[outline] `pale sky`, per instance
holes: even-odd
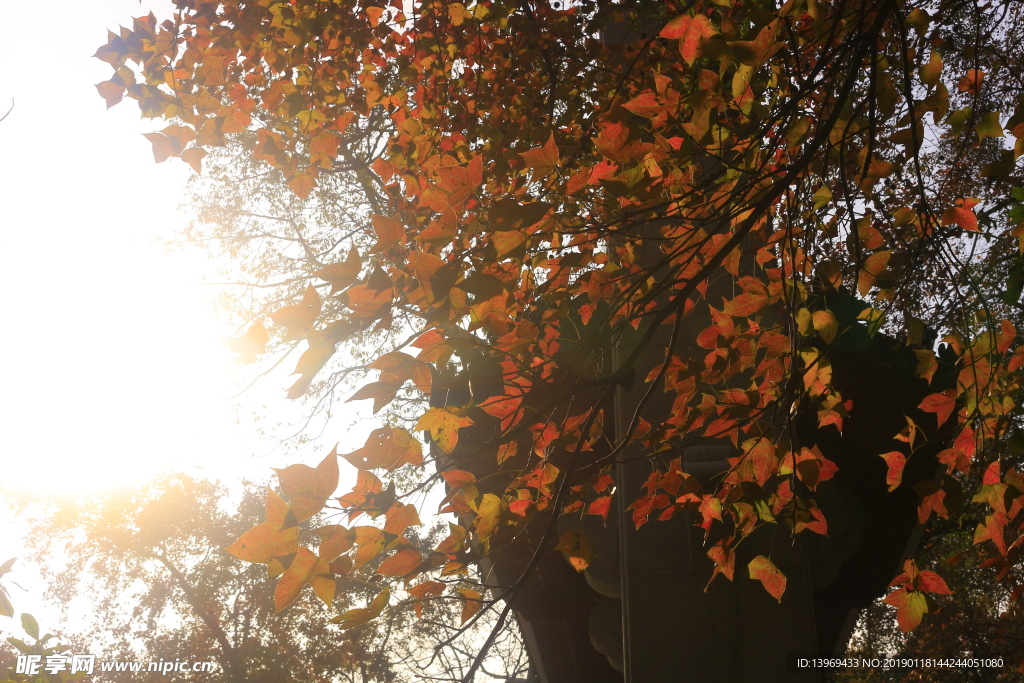
[[[160,20],[170,16],[171,3],[124,0],[57,0],[44,4],[0,0],[0,117],[15,99],[14,111],[0,125],[0,286],[4,298],[0,347],[0,487],[80,495],[146,480],[164,470],[191,471],[270,478],[270,467],[323,458],[322,447],[314,445],[298,456],[274,449],[273,442],[257,439],[247,413],[235,414],[233,397],[240,378],[221,339],[230,334],[208,302],[214,293],[200,283],[215,267],[199,255],[165,255],[154,239],[173,236],[187,221],[177,209],[190,169],[178,159],[155,165],[150,144],[142,135],[167,125],[141,118],[135,101],[126,100],[108,111],[94,86],[111,76],[110,66],[90,56],[106,39],[106,31],[153,10]],[[291,418],[298,408],[285,402],[282,389],[291,381],[281,377],[247,400],[269,406],[271,414]],[[15,522],[0,520],[0,562],[20,552]],[[17,594],[16,608],[29,610],[38,596]],[[36,590],[25,569],[14,578]],[[347,440],[344,435],[326,433],[321,443]],[[10,620],[0,619],[0,631],[10,627]]]

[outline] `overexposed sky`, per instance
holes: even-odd
[[[188,222],[177,208],[191,169],[178,159],[155,165],[145,134],[167,124],[141,118],[136,104],[128,99],[108,111],[94,86],[111,75],[111,67],[91,56],[106,39],[106,31],[153,10],[160,20],[170,16],[171,2],[124,0],[56,0],[43,4],[0,0],[0,115],[15,101],[14,109],[0,125],[0,419],[0,487],[79,496],[143,481],[165,470],[188,471],[270,478],[269,467],[289,464],[297,458],[256,437],[250,417],[234,411],[239,376],[221,339],[229,333],[209,303],[215,293],[201,281],[216,268],[200,254],[166,256],[156,240],[172,236]],[[299,409],[284,401],[285,378],[268,381],[249,401],[289,420]],[[0,519],[0,561],[20,553],[15,522]],[[320,445],[305,449],[300,459],[314,463],[324,456]],[[28,609],[39,596],[15,594],[16,607]],[[321,442],[337,440],[340,435],[327,433]],[[23,573],[15,579],[32,586]]]

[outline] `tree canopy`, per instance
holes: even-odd
[[[1010,2],[845,0],[647,2],[423,1],[384,4],[318,0],[178,0],[172,18],[139,17],[96,52],[116,73],[97,87],[110,107],[126,97],[168,126],[149,135],[157,161],[179,156],[199,172],[207,150],[241,142],[248,159],[276,173],[301,201],[342,175],[367,212],[333,228],[339,240],[314,253],[295,299],[268,315],[275,338],[306,341],[290,396],[305,394],[341,344],[361,334],[388,331],[395,341],[368,365],[380,375],[352,396],[382,410],[412,386],[425,397],[411,423],[387,417],[362,448],[342,456],[360,471],[355,489],[337,498],[338,458],[331,452],[316,469],[297,464],[279,472],[282,496],[270,494],[266,522],[243,534],[230,551],[279,573],[278,604],[283,608],[307,583],[329,603],[339,573],[379,587],[366,606],[335,618],[348,628],[378,617],[400,589],[417,601],[449,599],[464,602],[463,623],[494,602],[458,577],[514,538],[530,537],[535,548],[556,544],[579,570],[591,554],[572,532],[558,535],[558,516],[572,512],[608,518],[617,494],[637,527],[686,509],[705,532],[716,573],[736,581],[736,546],[764,524],[825,536],[829,521],[814,501],[817,484],[834,476],[836,464],[792,428],[797,422],[839,431],[858,408],[833,383],[833,360],[890,339],[926,391],[927,425],[906,417],[887,452],[864,454],[885,463],[878,485],[899,489],[905,466],[932,448],[946,476],[918,490],[922,523],[979,518],[974,536],[1003,580],[1016,576],[1024,484],[1012,443],[1024,346],[1015,343],[1024,273],[1018,158],[1024,152],[1019,5]],[[427,554],[413,547],[402,534],[421,519],[409,496],[440,476],[448,487],[444,510],[459,515],[448,538]],[[889,598],[905,631],[914,628],[948,588],[939,575],[910,561]],[[701,439],[728,439],[737,450],[725,475],[704,483],[681,469],[675,455]],[[331,501],[353,520],[364,512],[376,523],[332,527],[313,551],[297,527]],[[615,462],[649,457],[652,474],[641,490],[615,489]],[[761,554],[745,570],[782,600],[786,578]],[[272,334],[262,319],[235,342],[242,356],[263,354]],[[538,557],[536,551],[519,581],[495,593],[507,614]],[[480,479],[465,462],[489,459],[492,473]],[[626,390],[638,396],[624,413],[611,407]],[[411,431],[429,434],[428,454]]]

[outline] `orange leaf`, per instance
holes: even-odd
[[[275,590],[275,608],[278,613],[291,604],[299,595],[303,587],[308,583],[312,586],[316,595],[327,605],[332,604],[336,584],[331,575],[329,564],[304,547],[299,547],[296,556],[280,578]]]
[[[270,315],[275,324],[288,328],[289,333],[300,333],[311,328],[321,311],[321,301],[319,295],[313,286],[309,284],[300,303],[283,307]]]
[[[144,136],[152,143],[155,162],[160,163],[173,156],[178,156],[178,152],[175,148],[173,139],[162,133],[145,133]]]
[[[225,340],[226,344],[232,352],[240,356],[239,360],[246,363],[255,362],[255,356],[264,353],[266,345],[269,340],[269,335],[265,327],[261,322],[257,321],[250,328],[244,336]]]
[[[897,619],[900,629],[905,633],[911,631],[921,623],[924,614],[928,612],[927,600],[923,592],[910,590],[904,586],[885,597],[884,602],[897,607]]]
[[[748,571],[751,579],[760,580],[766,591],[781,603],[781,598],[786,589],[786,577],[768,558],[762,555],[757,555],[748,565]]]
[[[381,469],[392,471],[407,463],[417,465],[422,463],[422,444],[402,427],[386,427],[372,431],[364,446],[356,451],[341,456],[358,469],[362,470]]]
[[[918,574],[916,584],[918,590],[931,593],[948,595],[952,593],[945,581],[936,572],[929,570],[921,570]]]
[[[310,194],[317,183],[314,175],[309,172],[296,172],[285,182],[300,199],[305,200]]]
[[[610,509],[612,498],[611,496],[602,496],[593,501],[589,506],[587,510],[588,514],[600,515],[606,524]]]
[[[692,65],[697,56],[700,45],[707,39],[718,32],[712,25],[708,17],[701,14],[694,16],[683,14],[670,21],[662,30],[659,35],[665,38],[674,39],[678,37],[680,53],[688,65]]]
[[[399,243],[405,236],[405,231],[403,226],[397,219],[372,214],[371,219],[374,231],[379,239],[369,253],[379,253],[385,250],[391,246]]]
[[[226,548],[226,551],[242,560],[258,563],[266,562],[274,557],[283,557],[296,553],[298,545],[298,522],[285,501],[269,488],[266,506],[266,521],[248,531],[230,546]]]
[[[292,503],[292,511],[300,522],[311,517],[322,509],[327,500],[338,486],[339,475],[336,446],[315,469],[303,464],[295,464],[283,469],[275,469],[279,477],[282,490]]]
[[[651,118],[655,117],[666,107],[660,103],[655,93],[651,92],[645,92],[631,100],[622,106],[629,111],[640,116]]]
[[[408,548],[393,555],[384,561],[377,570],[377,573],[383,576],[394,577],[402,577],[407,576],[415,571],[421,562],[421,557],[419,552],[412,548]]]
[[[395,398],[400,387],[400,385],[394,383],[378,381],[363,386],[345,402],[370,399],[374,400],[373,414],[375,414]]]
[[[331,282],[332,286],[332,294],[347,287],[355,281],[359,274],[362,264],[358,250],[353,246],[345,260],[331,264],[317,270],[313,274],[319,278]]]
[[[342,630],[347,630],[366,623],[379,616],[388,605],[390,597],[390,589],[385,587],[374,599],[368,607],[349,610],[331,619],[329,623],[339,624]]]
[[[955,206],[945,211],[942,216],[942,225],[955,224],[965,230],[975,232],[979,232],[978,225],[978,220],[972,208],[980,202],[977,198],[958,199]]]
[[[982,82],[986,74],[985,72],[975,69],[970,69],[961,79],[958,84],[958,89],[963,92],[973,95],[977,95],[980,91]]]
[[[381,529],[371,526],[359,526],[355,528],[357,549],[353,559],[353,564],[355,568],[359,568],[374,559],[384,549],[385,543],[384,533]]]
[[[386,513],[386,520],[384,531],[396,535],[402,535],[408,527],[421,525],[416,506],[411,504],[397,504]]]
[[[585,538],[576,532],[571,530],[563,533],[555,549],[561,551],[572,566],[579,572],[581,572],[588,567],[592,558],[593,554],[590,544]]]
[[[560,155],[552,132],[549,138],[545,145],[541,147],[532,149],[519,154],[530,168],[536,169],[540,175],[546,175],[559,161]]]
[[[879,455],[886,461],[888,468],[886,480],[890,492],[895,490],[901,484],[903,471],[906,463],[906,458],[904,454],[898,451],[891,452]]]
[[[331,524],[314,529],[310,532],[322,537],[318,551],[320,557],[329,562],[337,558],[340,554],[348,551],[352,546],[355,540],[355,532],[341,525]]]
[[[1001,474],[1000,461],[996,460],[991,463],[986,469],[983,475],[983,485],[996,485],[1001,483]]]
[[[203,147],[191,147],[181,152],[181,158],[189,164],[196,173],[201,174],[202,172],[202,159],[206,157],[208,153]]]

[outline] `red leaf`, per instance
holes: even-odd
[[[948,389],[940,393],[931,394],[924,399],[918,407],[925,412],[931,412],[937,414],[937,426],[941,427],[949,417],[955,407],[955,401],[956,393],[954,389]]]
[[[1001,482],[1000,462],[997,460],[991,463],[987,468],[983,476],[983,485],[995,485]]]
[[[952,594],[945,581],[936,572],[929,570],[923,570],[918,573],[916,584],[918,590],[931,593],[940,594]]]
[[[692,65],[698,54],[699,47],[704,40],[717,33],[707,16],[700,14],[693,16],[683,14],[670,21],[661,31],[660,36],[665,38],[674,39],[678,37],[680,53],[688,65]]]
[[[600,515],[607,523],[607,518],[609,513],[612,500],[612,496],[602,496],[593,501],[589,506],[587,510],[588,514]]]
[[[901,484],[903,471],[906,463],[906,458],[904,454],[898,451],[894,451],[880,455],[888,464],[888,470],[886,478],[886,482],[889,487],[889,492],[893,491]]]

